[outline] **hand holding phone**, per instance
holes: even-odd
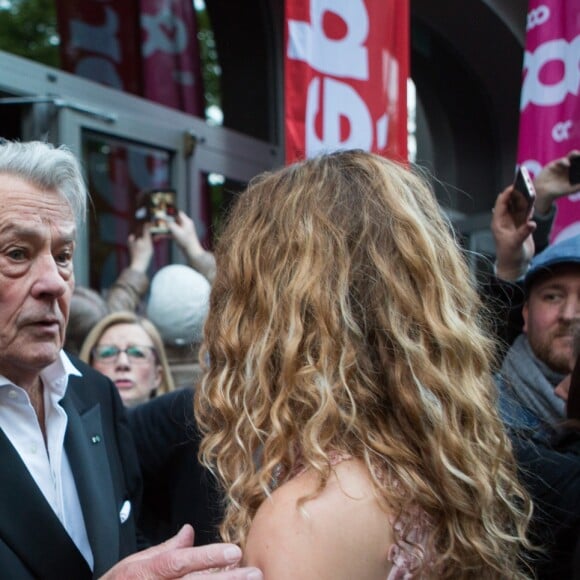
[[[533,210],[536,194],[532,179],[528,171],[524,166],[520,166],[517,171],[513,186],[512,193],[509,202],[509,210],[513,218],[515,225],[519,226],[527,222],[533,214]]]
[[[154,236],[165,236],[171,234],[167,222],[175,220],[178,214],[176,203],[176,194],[175,190],[168,188],[150,190],[142,193],[139,205],[136,211],[135,216],[138,222],[150,222],[150,233]]]

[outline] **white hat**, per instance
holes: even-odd
[[[189,266],[175,264],[162,267],[153,277],[151,283],[150,294],[147,305],[147,316],[155,325],[159,331],[165,344],[178,346],[201,342],[204,324],[209,308],[210,285],[206,278]]]

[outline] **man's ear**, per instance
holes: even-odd
[[[524,304],[522,311],[522,316],[524,321],[524,325],[523,326],[522,331],[527,334],[528,328],[527,329],[528,324],[529,304],[527,300]]]

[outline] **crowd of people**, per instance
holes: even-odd
[[[498,195],[490,222],[497,248],[494,272],[484,284],[472,279],[460,243],[424,177],[383,157],[356,150],[325,154],[255,177],[234,204],[212,254],[201,246],[192,220],[182,211],[167,225],[187,264],[166,265],[149,278],[154,241],[147,227],[127,240],[131,263],[105,293],[74,285],[73,259],[76,234],[86,212],[87,194],[77,159],[65,148],[39,142],[0,144],[0,444],[3,448],[1,475],[0,568],[10,578],[211,578],[215,580],[309,578],[580,578],[580,235],[548,243],[557,198],[580,190],[567,179],[570,155],[546,165],[535,179],[536,207],[523,224],[510,214],[511,185]]]
[[[509,212],[510,187],[503,191],[496,200],[491,225],[496,247],[496,276],[486,288],[500,307],[495,313],[495,322],[505,321],[502,335],[504,346],[500,367],[496,375],[501,416],[511,438],[522,481],[531,495],[535,505],[529,536],[541,549],[530,555],[536,577],[543,579],[580,578],[580,449],[578,441],[577,409],[567,404],[580,396],[580,385],[572,379],[578,356],[577,346],[580,333],[580,235],[571,235],[549,245],[548,238],[555,211],[553,201],[558,197],[580,191],[580,184],[571,184],[568,178],[570,157],[580,153],[573,150],[568,156],[549,163],[536,178],[537,202],[536,215],[521,225],[514,223]]]

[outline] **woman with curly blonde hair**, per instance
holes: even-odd
[[[496,394],[491,372],[493,345],[482,329],[479,301],[460,250],[430,188],[414,173],[381,157],[360,151],[347,151],[320,156],[256,178],[238,200],[216,247],[217,269],[205,331],[206,375],[196,394],[196,416],[203,435],[200,457],[222,482],[228,497],[221,535],[244,548],[246,561],[262,568],[266,578],[347,578],[524,578],[519,558],[532,504],[517,480],[511,449],[496,410]]]

